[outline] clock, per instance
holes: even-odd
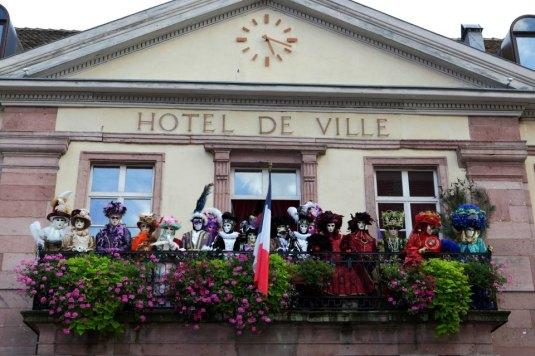
[[[292,35],[292,28],[286,24],[279,18],[271,18],[269,13],[267,13],[262,16],[254,17],[250,19],[241,27],[240,34],[236,39],[236,43],[241,46],[241,52],[249,58],[253,62],[261,62],[265,68],[269,67],[272,62],[283,62],[285,56],[292,54],[299,39]]]

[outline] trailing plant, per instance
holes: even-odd
[[[444,190],[441,187],[439,195],[442,209],[441,210],[442,232],[444,236],[447,236],[452,238],[456,236],[455,230],[453,229],[451,219],[451,213],[459,206],[463,204],[473,204],[479,206],[482,210],[486,212],[486,228],[488,228],[490,223],[491,217],[496,208],[490,201],[490,199],[485,189],[476,186],[473,181],[466,178],[464,179],[459,179]]]
[[[321,289],[325,288],[329,283],[332,280],[335,269],[333,265],[327,262],[313,258],[309,258],[295,263],[294,278],[298,283],[309,287],[313,287]]]
[[[399,262],[388,262],[380,265],[379,270],[380,279],[379,283],[389,304],[397,308],[406,309],[410,314],[415,314],[427,311],[431,304],[435,295],[435,281],[433,277],[425,274],[417,267],[404,269]]]
[[[265,296],[256,289],[253,278],[252,262],[246,254],[228,255],[225,259],[216,259],[212,260],[202,259],[179,263],[168,277],[170,291],[176,310],[187,319],[195,323],[194,327],[198,328],[201,321],[220,316],[236,329],[237,335],[247,329],[253,332],[258,331],[259,325],[271,323],[271,316],[288,306],[291,289],[291,269],[288,263],[279,256],[270,255],[269,295]]]
[[[435,295],[431,305],[437,325],[435,333],[439,336],[458,332],[463,317],[467,314],[470,304],[471,290],[468,277],[464,271],[464,264],[457,261],[444,260],[433,258],[424,262],[421,266],[423,272],[435,278]]]
[[[26,291],[28,295],[38,298],[38,302],[48,308],[49,314],[54,320],[62,325],[64,334],[74,333],[80,335],[90,331],[109,333],[115,333],[123,330],[123,326],[116,318],[116,314],[126,305],[134,306],[140,323],[146,318],[140,313],[148,307],[154,306],[157,302],[149,286],[148,279],[150,275],[151,261],[139,265],[125,260],[92,254],[87,254],[65,259],[62,254],[45,256],[41,259],[25,263],[18,269],[19,281],[26,286]]]
[[[490,291],[494,294],[507,282],[507,278],[503,275],[502,266],[491,263],[476,261],[472,261],[464,264],[464,270],[469,280],[470,286],[477,288]]]

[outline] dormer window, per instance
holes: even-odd
[[[526,15],[516,19],[511,26],[510,31],[506,38],[504,40],[501,47],[501,55],[505,58],[509,59],[529,69],[535,70],[535,15]]]

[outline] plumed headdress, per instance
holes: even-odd
[[[51,222],[53,217],[62,217],[68,219],[70,219],[71,208],[69,206],[67,202],[68,198],[73,193],[70,191],[66,191],[56,196],[51,202],[52,212],[47,215],[47,219]]]
[[[141,228],[141,224],[146,224],[149,228],[149,233],[151,233],[155,231],[158,226],[157,220],[157,216],[154,214],[150,213],[146,213],[144,214],[140,214],[139,217],[137,224],[138,228],[142,229]]]
[[[401,229],[404,227],[404,212],[402,211],[398,211],[388,210],[382,212],[381,215],[382,227],[386,229],[390,228],[394,228]]]
[[[326,231],[327,226],[330,222],[335,224],[335,230],[339,230],[341,228],[343,216],[332,212],[333,211],[326,211],[324,212],[323,212],[316,218],[315,223],[316,226],[319,231]]]
[[[170,228],[174,230],[177,230],[181,228],[181,225],[175,217],[171,215],[167,216],[163,216],[161,219],[160,217],[159,226],[161,228]]]
[[[104,215],[109,218],[110,216],[114,215],[118,215],[122,216],[126,213],[127,209],[121,202],[112,201],[106,205],[103,209]]]
[[[351,218],[348,222],[348,226],[349,230],[353,232],[358,230],[358,222],[364,222],[366,226],[367,225],[371,225],[374,220],[367,212],[358,212],[354,214],[350,214]]]
[[[435,227],[440,227],[441,223],[441,219],[439,215],[435,212],[431,211],[425,211],[418,213],[415,217],[415,227],[420,228],[421,228],[425,225],[429,225]]]
[[[204,214],[206,218],[205,229],[207,231],[211,230],[213,231],[217,231],[222,224],[222,215],[221,211],[216,208],[211,207],[213,208],[207,208],[203,210],[203,216]]]
[[[71,218],[71,224],[74,226],[76,219],[80,219],[84,221],[84,228],[82,229],[86,229],[90,227],[91,223],[91,217],[89,211],[85,209],[75,209],[72,211]]]
[[[288,208],[287,211],[289,215],[294,221],[295,223],[299,223],[299,221],[303,221],[304,220],[308,222],[309,223],[313,222],[315,220],[315,216],[312,215],[313,210],[315,213],[316,211],[314,208],[309,205],[310,206],[301,205],[299,208],[291,207]]]
[[[451,215],[452,225],[455,229],[459,231],[463,230],[467,228],[472,228],[480,231],[485,229],[487,220],[486,212],[480,209],[478,206],[470,204],[463,204],[458,207]]]
[[[321,207],[318,203],[309,201],[299,207],[299,214],[310,216],[312,220],[311,221],[315,220],[319,215],[323,213],[323,211]]]
[[[193,221],[194,218],[199,218],[203,220],[203,224],[206,223],[207,219],[206,215],[202,213],[203,210],[206,203],[207,198],[211,192],[211,188],[213,187],[213,183],[208,183],[210,184],[205,185],[203,191],[201,195],[197,201],[196,206],[191,217],[190,221]]]

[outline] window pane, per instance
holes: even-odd
[[[535,70],[535,37],[517,37],[516,39],[517,41],[519,57],[519,61],[522,66]]]
[[[125,203],[124,203],[127,208],[127,212],[123,218],[123,223],[127,225],[129,228],[133,227],[137,227],[137,223],[139,215],[143,213],[148,213],[152,211],[151,204],[151,200],[149,199],[144,200],[140,199],[125,199]]]
[[[90,212],[92,223],[92,225],[104,225],[108,223],[108,219],[104,216],[103,210],[104,206],[108,204],[111,200],[115,200],[118,198],[108,198],[98,199],[92,198],[90,202]]]
[[[382,218],[381,220],[382,212],[385,211],[390,210],[395,211],[399,211],[404,212],[404,205],[401,203],[378,203],[378,218],[380,222],[380,228],[384,229],[385,228],[382,224]]]
[[[262,196],[262,175],[261,171],[235,171],[234,178],[234,195]]]
[[[412,218],[411,216],[413,227],[415,223],[415,217],[419,212],[426,211],[437,211],[437,207],[436,203],[420,203],[416,204],[411,204],[411,208]]]
[[[377,196],[403,196],[402,188],[402,184],[401,171],[376,171],[377,183]]]
[[[434,184],[433,171],[409,171],[408,174],[409,180],[409,184],[410,196],[415,197],[423,197],[421,196],[430,197],[435,197],[435,189]]]
[[[119,183],[119,167],[93,167],[92,185],[91,190],[93,192],[117,192]]]
[[[271,174],[272,182],[272,196],[296,196],[298,191],[297,186],[297,176],[295,172],[274,172]]]
[[[152,193],[153,187],[153,169],[144,167],[127,167],[126,173],[125,192],[133,193]]]

